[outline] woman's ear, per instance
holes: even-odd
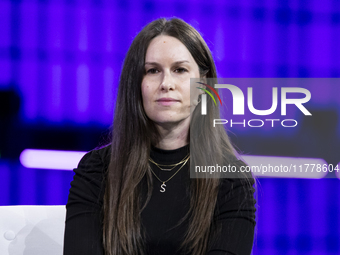
[[[202,83],[206,83],[207,81],[206,75],[205,75],[201,77],[201,81]]]
[[[203,84],[207,84],[206,83],[207,80],[205,74],[204,76],[200,78],[201,86],[203,89],[207,89],[207,87]],[[199,95],[206,93],[202,90],[201,89],[199,94],[201,94]]]

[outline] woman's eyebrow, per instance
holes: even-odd
[[[182,60],[184,61],[177,61],[172,64],[174,64],[179,65],[177,64],[187,63],[191,63],[187,60]]]
[[[183,60],[181,61],[177,61],[171,64],[176,64],[176,65],[184,63],[191,63],[187,60]],[[145,65],[159,65],[159,63],[155,62],[145,62]]]
[[[158,63],[156,62],[145,62],[145,65],[158,65]]]

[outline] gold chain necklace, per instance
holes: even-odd
[[[163,164],[159,164],[154,161],[150,158],[149,157],[149,161],[157,166],[160,170],[165,171],[170,171],[174,169],[174,168],[180,164],[182,164],[190,155],[189,153],[186,157],[179,162],[175,164],[171,164],[167,165]],[[162,168],[159,166],[166,166],[168,167],[173,166],[173,167],[169,169]]]
[[[182,165],[170,178],[165,181],[162,181],[154,172],[150,166],[150,168],[155,177],[162,183],[160,192],[164,192],[166,191],[165,189],[166,185],[165,183],[172,179],[183,167],[186,164],[190,157],[190,154],[186,159]]]

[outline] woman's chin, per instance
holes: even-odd
[[[155,120],[154,119],[154,123],[159,126],[169,127],[173,127],[176,126],[181,125],[187,122],[189,125],[190,123],[190,116],[184,117],[186,118],[170,117],[172,116],[167,117],[163,116],[165,117]]]

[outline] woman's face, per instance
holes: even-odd
[[[165,35],[161,35],[156,37],[151,41],[146,53],[145,62],[145,74],[141,85],[144,110],[149,118],[157,124],[162,125],[173,124],[185,121],[190,122],[190,114],[193,107],[192,102],[190,102],[190,78],[200,78],[198,65],[197,64],[188,50],[179,40],[173,37]],[[198,91],[197,96],[192,98],[198,98]]]

